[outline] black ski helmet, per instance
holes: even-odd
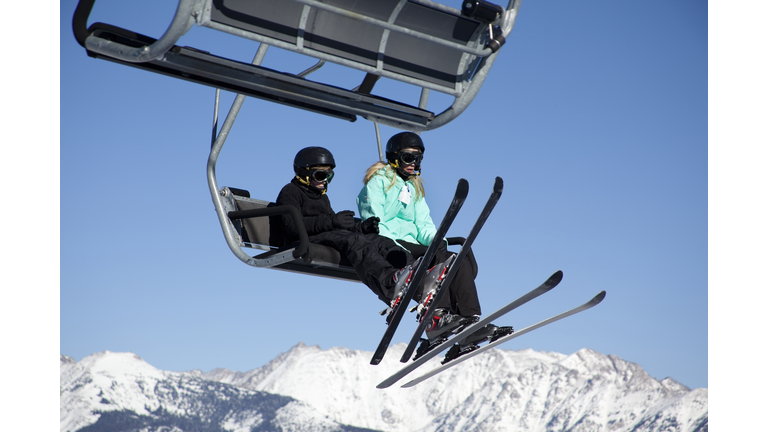
[[[386,157],[388,162],[403,176],[409,176],[406,172],[401,169],[399,161],[399,154],[402,149],[409,148],[414,148],[419,149],[423,154],[425,151],[425,147],[420,136],[412,132],[401,132],[391,137],[388,141],[386,147]],[[415,175],[419,175],[421,170],[420,163],[417,163],[415,167]]]
[[[294,171],[298,180],[303,184],[307,186],[311,186],[310,177],[312,173],[311,167],[316,166],[330,166],[331,170],[336,167],[335,161],[331,152],[325,148],[313,146],[301,149],[296,155],[294,159]],[[332,172],[326,183],[321,193],[325,193],[332,178]]]
[[[328,150],[322,147],[307,147],[300,150],[296,155],[294,161],[294,172],[299,175],[301,170],[307,170],[312,166],[320,165],[329,166],[333,169],[336,165],[332,153]]]

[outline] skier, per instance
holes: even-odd
[[[295,176],[280,192],[275,204],[295,206],[301,213],[310,242],[328,246],[337,250],[350,261],[361,281],[389,306],[398,293],[403,289],[412,269],[407,265],[415,260],[406,251],[389,238],[379,236],[378,217],[372,216],[358,223],[354,218],[354,212],[349,210],[334,212],[326,194],[329,184],[334,176],[335,161],[330,151],[322,147],[307,147],[297,152],[293,164]],[[291,215],[283,215],[280,219],[285,245],[299,239],[296,225]]]
[[[435,239],[436,227],[430,215],[420,174],[425,147],[420,137],[412,132],[402,132],[391,137],[386,146],[386,156],[388,163],[378,162],[368,169],[363,180],[364,186],[356,199],[361,218],[379,217],[379,235],[392,239],[405,248],[415,257],[423,256],[432,240],[441,242],[434,261],[449,265],[453,257],[447,250],[447,242],[443,239]],[[447,295],[443,295],[431,322],[425,329],[430,346],[479,319],[481,309],[474,280],[478,272],[471,251],[461,263],[450,286],[441,289],[449,289]],[[468,347],[503,333],[512,333],[512,327],[500,327],[489,324],[461,343],[463,348]],[[421,293],[417,292],[416,300],[420,302],[420,310],[425,311],[431,298],[430,287],[426,284]],[[420,345],[417,355],[424,351],[425,347]]]

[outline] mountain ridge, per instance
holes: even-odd
[[[663,431],[700,432],[708,430],[708,389],[690,389],[671,378],[657,380],[649,376],[639,365],[585,348],[569,355],[553,352],[491,350],[409,389],[399,388],[409,377],[389,389],[379,390],[374,386],[403,365],[397,361],[406,344],[393,345],[379,367],[369,365],[371,352],[336,347],[324,350],[301,342],[261,367],[243,373],[220,368],[209,371],[170,372],[157,370],[133,353],[97,353],[77,362],[63,355],[61,362],[61,431],[91,431],[99,429],[83,429],[101,421],[104,412],[131,412],[145,420],[144,427],[129,430],[160,431],[157,427],[178,427],[167,431],[184,432],[203,429],[183,429],[180,420],[185,416],[220,422],[217,431],[276,430],[377,430],[394,432],[405,431],[498,431],[547,432],[564,431],[659,432]],[[414,373],[413,377],[439,364],[439,359],[433,359]]]

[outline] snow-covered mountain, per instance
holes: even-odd
[[[133,353],[119,353],[103,352],[88,356],[78,363],[68,356],[61,356],[60,395],[60,431],[65,432],[189,432],[197,431],[214,432],[258,432],[262,431],[309,432],[363,431],[364,429],[345,426],[327,418],[305,403],[283,396],[248,390],[202,378],[199,373],[159,371]]]
[[[637,365],[587,349],[568,355],[550,352],[490,350],[412,388],[375,389],[376,385],[403,365],[398,361],[406,345],[393,345],[379,366],[368,364],[373,353],[342,348],[322,349],[299,344],[264,366],[245,373],[218,369],[211,371],[168,372],[157,370],[132,353],[97,353],[77,362],[63,355],[61,362],[61,431],[161,431],[166,432],[279,430],[288,431],[375,430],[397,432],[423,431],[618,432],[699,432],[708,430],[708,389],[691,390],[671,379],[655,380]],[[439,364],[438,357],[420,368],[426,371]]]

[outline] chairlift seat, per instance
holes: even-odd
[[[302,233],[304,239],[284,246],[282,233],[278,230],[281,224],[274,218],[279,218],[281,214],[289,212],[292,207],[278,205],[272,202],[249,198],[249,192],[240,189],[224,187],[220,190],[231,220],[231,229],[235,231],[241,240],[240,247],[266,251],[252,257],[254,266],[327,277],[357,282],[360,280],[350,262],[335,249],[327,246],[306,242],[306,232]]]
[[[366,66],[426,81],[444,87],[443,91],[453,93],[463,73],[468,72],[468,56],[454,48],[399,32],[391,32],[372,21],[365,21],[294,1],[256,0],[212,0],[210,16],[204,16],[202,25],[235,34],[242,34],[255,39],[269,38],[273,41],[282,41],[294,50],[298,49],[319,58],[324,54],[347,60],[346,64],[362,69]],[[475,38],[481,23],[458,13],[412,1],[388,0],[365,1],[347,0],[323,0],[322,4],[380,21],[427,34],[436,38],[466,46]]]
[[[219,191],[223,203],[229,217],[229,227],[240,241],[240,247],[265,251],[252,257],[251,265],[261,267],[357,282],[360,280],[350,262],[335,249],[327,246],[308,242],[306,232],[300,233],[302,239],[287,245],[283,245],[283,236],[279,229],[281,225],[277,218],[293,209],[298,215],[298,210],[289,206],[279,206],[273,202],[251,198],[247,190],[225,187]],[[448,237],[448,245],[461,245],[466,240],[462,237]],[[471,251],[467,258],[476,277],[477,274],[477,264]],[[302,230],[304,225],[300,220],[298,224]]]

